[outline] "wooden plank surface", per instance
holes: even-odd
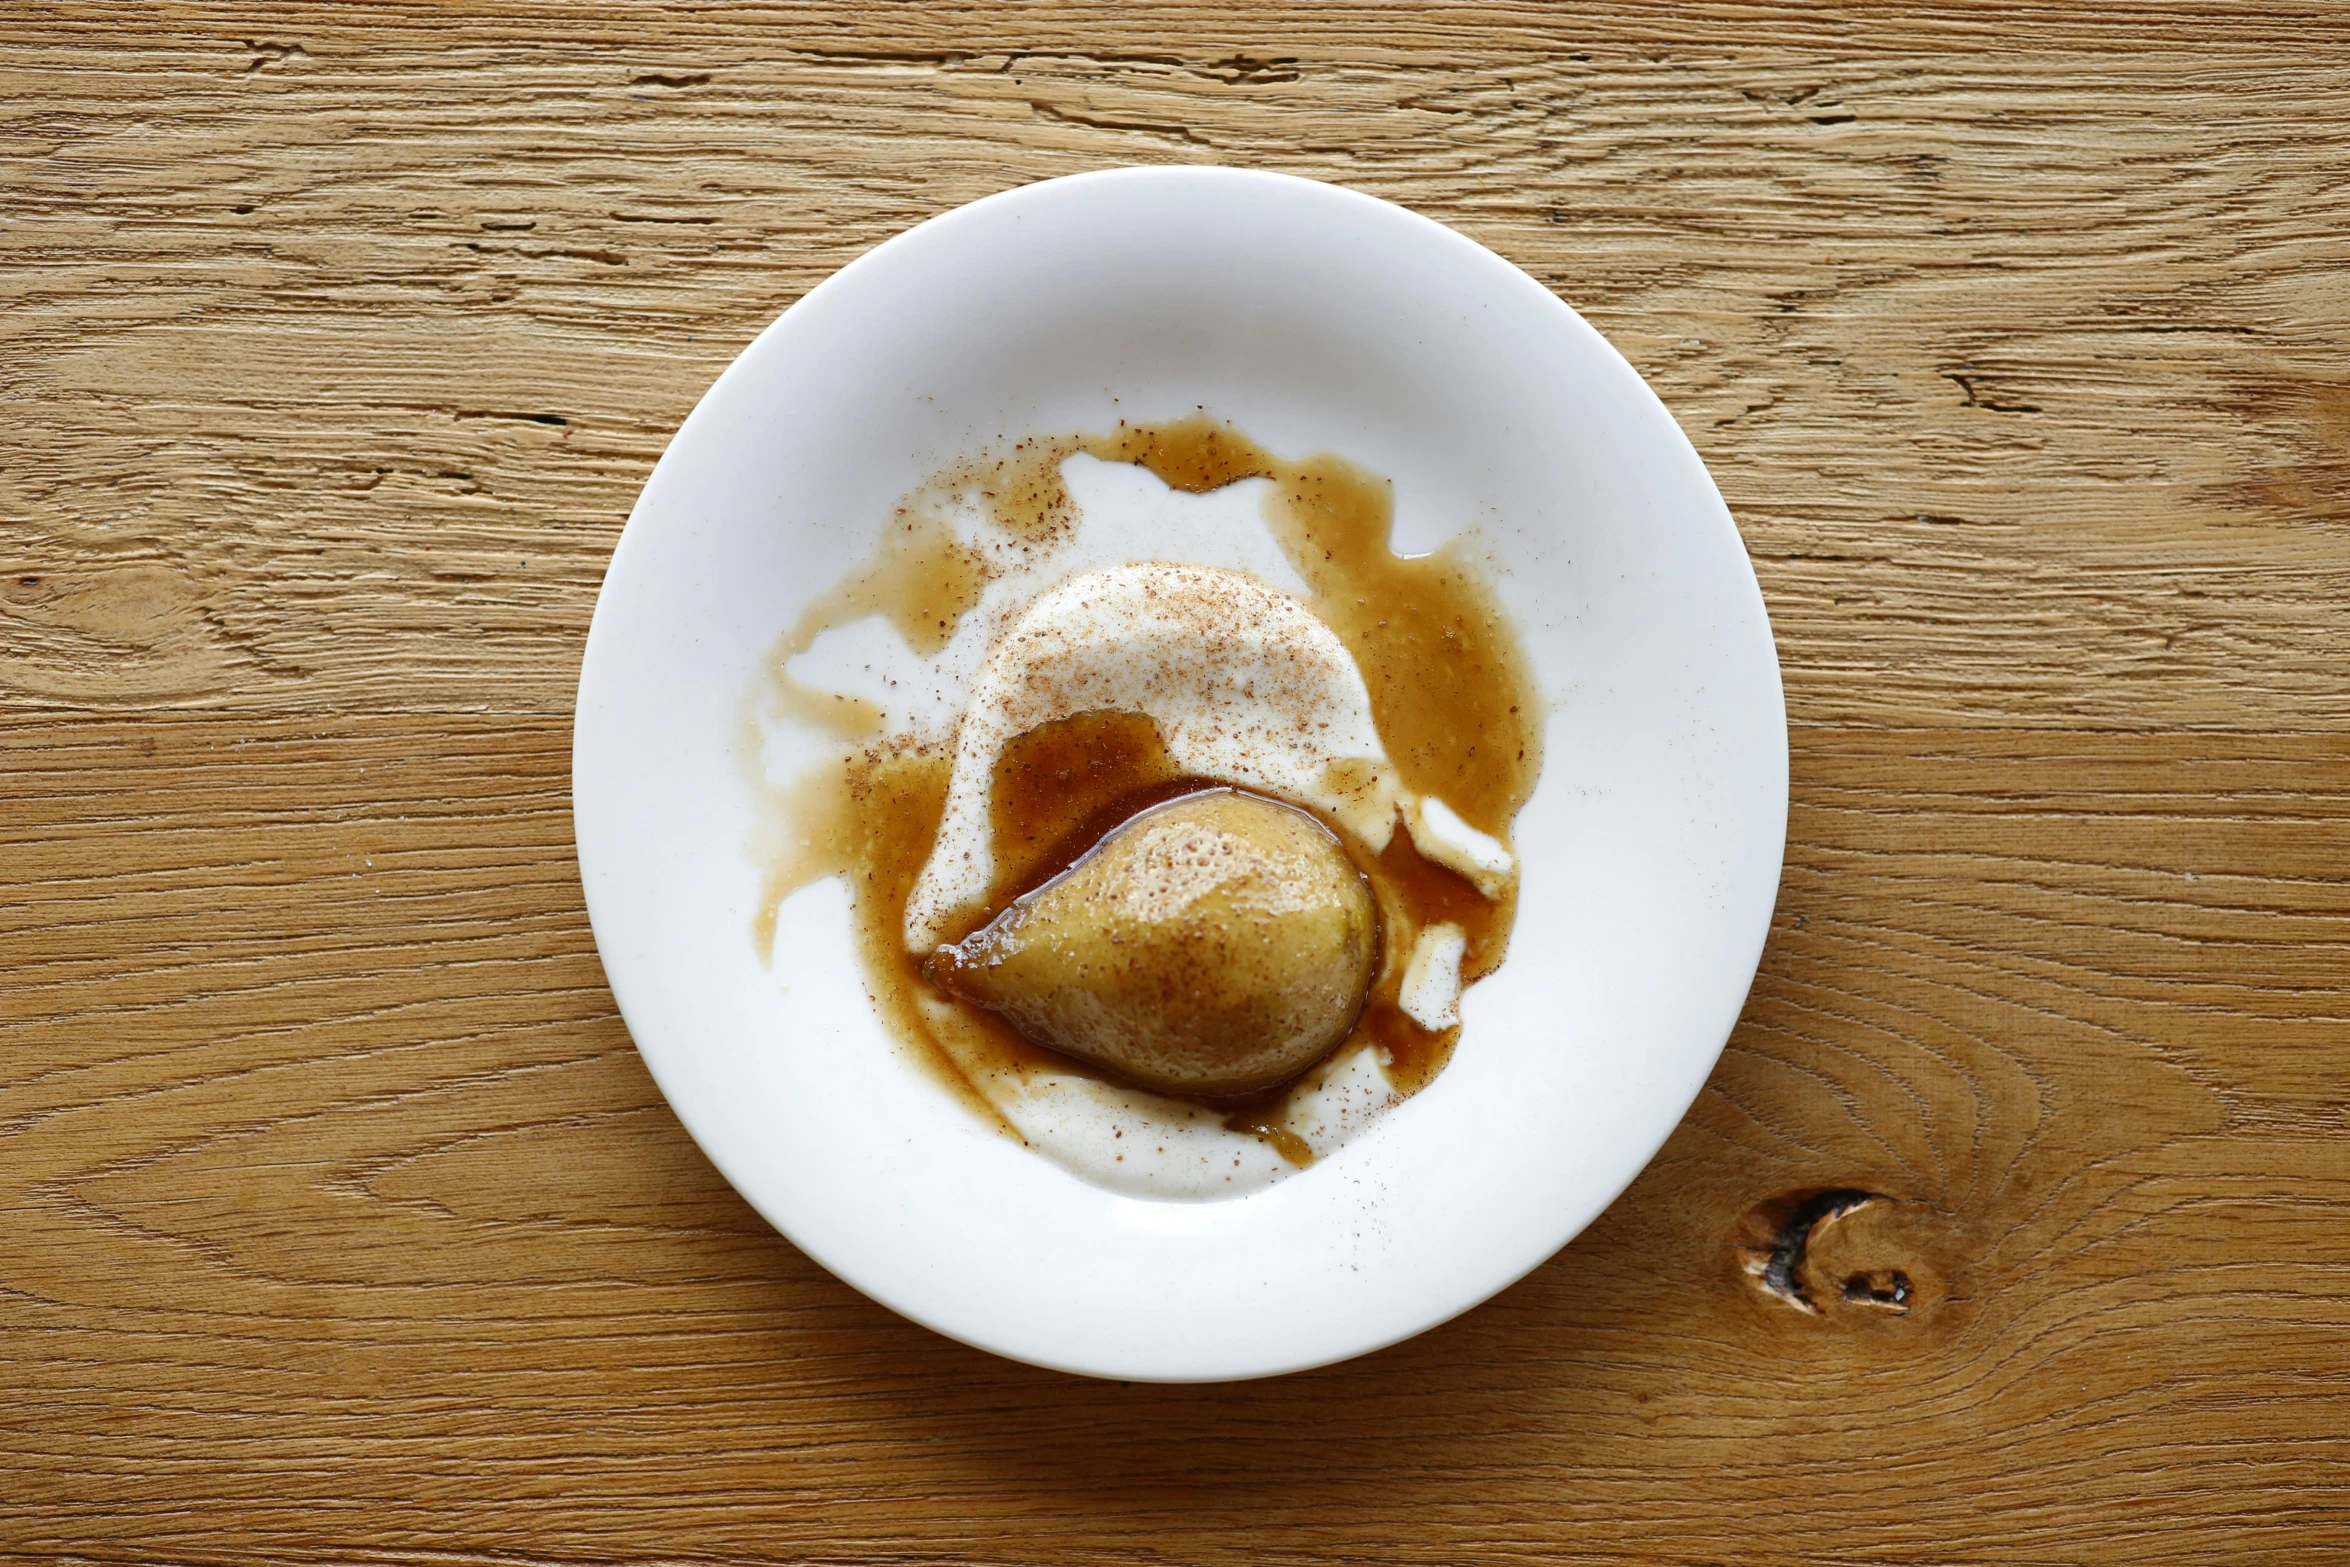
[[[2350,1555],[2350,149],[2350,12],[2328,7],[1191,6],[118,8],[0,5],[0,976],[0,1553],[135,1562],[2266,1562]],[[569,847],[568,704],[601,565],[662,440],[741,343],[826,272],[908,222],[1030,177],[1164,159],[1242,162],[1338,179],[1456,223],[1559,289],[1648,374],[1714,467],[1770,597],[1796,728],[1788,874],[1755,995],[1710,1086],[1658,1161],[1586,1236],[1498,1301],[1398,1349],[1305,1377],[1224,1389],[1119,1388],[1020,1368],[944,1342],[862,1300],[765,1229],[692,1149],[637,1061],[596,965]]]

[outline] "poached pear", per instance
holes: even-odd
[[[924,973],[948,993],[1000,1014],[1029,1041],[1089,1061],[1145,1089],[1204,1098],[1240,1097],[1271,1087],[1310,1067],[1349,1035],[1361,1011],[1381,954],[1377,907],[1366,881],[1329,830],[1301,809],[1228,788],[1216,787],[1141,811],[1106,835],[1060,876],[1021,898],[964,941],[935,950]]]

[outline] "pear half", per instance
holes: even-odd
[[[1140,1087],[1200,1098],[1238,1098],[1274,1086],[1313,1065],[1349,1035],[1361,1011],[1380,956],[1378,912],[1370,889],[1331,832],[1303,810],[1232,789],[1209,789],[1151,808],[1115,828],[1059,877],[1020,899],[960,944],[939,947],[925,965],[926,976],[950,994],[998,1013],[1034,1043],[1092,1062]]]

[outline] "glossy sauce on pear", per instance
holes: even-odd
[[[1053,880],[1021,897],[962,942],[939,947],[924,965],[925,977],[958,998],[998,1013],[1032,1042],[1084,1059],[1141,1088],[1207,1099],[1234,1099],[1275,1087],[1320,1061],[1353,1030],[1380,959],[1378,909],[1366,880],[1329,828],[1299,808],[1231,788],[1212,788],[1148,808],[1118,826]]]

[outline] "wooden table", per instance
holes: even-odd
[[[0,385],[0,1548],[22,1557],[288,1563],[863,1562],[2316,1562],[2350,1554],[2350,11],[2285,1],[2196,7],[1244,6],[290,6],[138,12],[81,1],[0,9]],[[586,620],[623,515],[670,431],[743,342],[826,272],[918,218],[1033,177],[1154,160],[1227,161],[1335,178],[1456,224],[1556,287],[1631,356],[1691,432],[1742,524],[1776,623],[1795,732],[1788,871],[1761,978],[1712,1083],[1656,1163],[1586,1236],[1491,1305],[1360,1363],[1261,1385],[1172,1389],[1079,1382],[966,1351],[870,1305],[774,1236],[701,1160],[655,1092],[610,1001],[580,902],[567,811],[568,716]]]

